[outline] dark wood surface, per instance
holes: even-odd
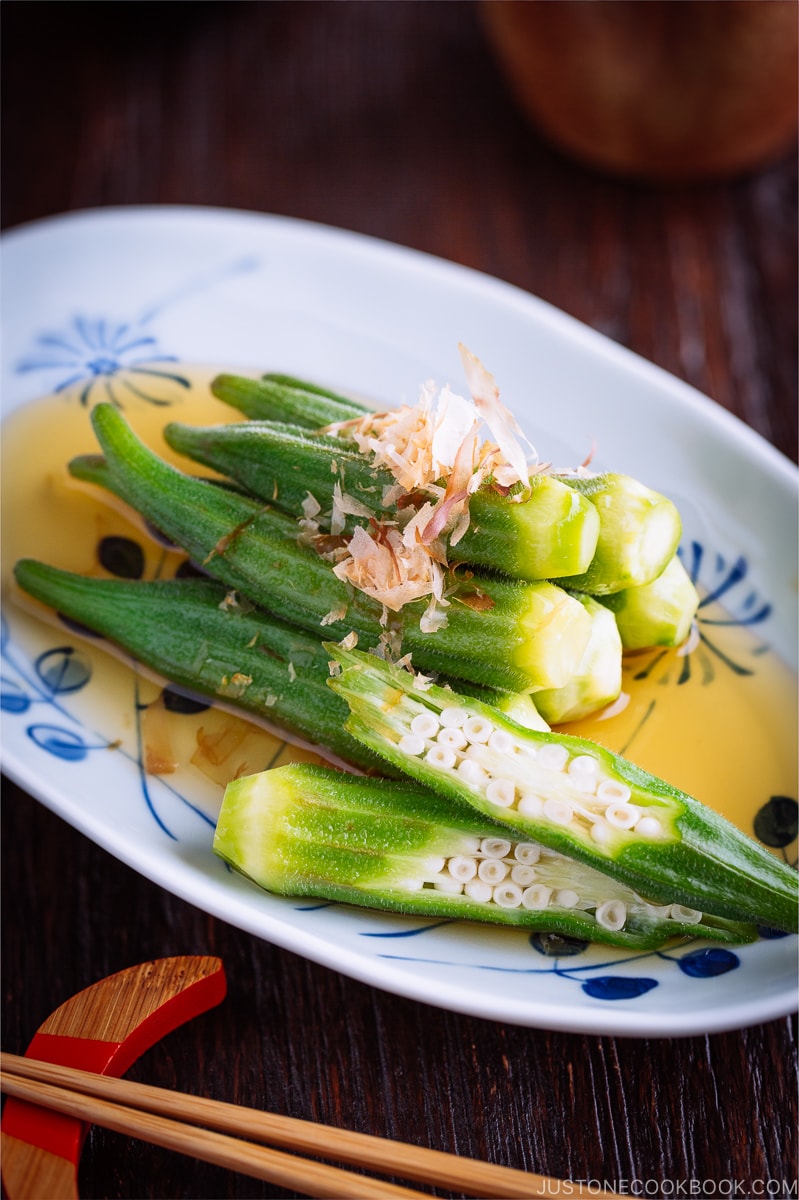
[[[603,177],[559,155],[521,117],[483,40],[476,7],[461,2],[82,4],[5,2],[3,21],[3,227],[69,210],[115,204],[189,203],[286,214],[372,234],[484,270],[537,294],[696,386],[796,459],[796,157],[731,181],[668,189]],[[135,1065],[132,1077],[476,1156],[565,1178],[606,1180],[623,1191],[649,1195],[796,1195],[796,1025],[790,1017],[732,1033],[672,1040],[627,1040],[535,1031],[449,1013],[374,990],[230,928],[139,878],[8,782],[3,801],[3,1047],[21,1052],[41,1021],[66,997],[116,969],[173,953],[211,953],[223,957],[231,989],[224,1005],[169,1036]],[[273,1197],[274,1188],[94,1129],[81,1159],[81,1189],[85,1197]]]

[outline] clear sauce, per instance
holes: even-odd
[[[702,800],[751,833],[755,815],[774,795],[795,798],[797,775],[797,690],[795,677],[758,636],[741,625],[707,626],[708,637],[687,658],[674,651],[655,651],[628,657],[624,671],[625,708],[612,717],[596,716],[564,728],[593,739]],[[16,592],[11,573],[16,560],[26,556],[87,575],[108,575],[98,561],[97,548],[102,539],[114,535],[138,542],[145,555],[143,578],[169,577],[186,556],[169,550],[148,536],[141,521],[97,489],[72,479],[66,465],[74,455],[98,452],[88,413],[74,392],[27,404],[3,423],[2,484],[3,593],[13,604],[29,611],[32,605]],[[142,723],[145,765],[154,773],[200,772],[218,797],[228,779],[291,760],[317,758],[312,752],[288,743],[249,720],[215,708],[195,714],[169,712],[162,702],[160,684],[145,679],[142,684],[147,702]],[[167,447],[160,433],[167,420],[207,424],[237,420],[237,411],[212,398],[207,386],[216,369],[179,367],[192,386],[161,385],[158,398],[169,400],[169,408],[136,398],[125,403],[124,414],[138,434],[163,457],[197,473]],[[87,641],[85,651],[93,661],[110,706],[113,692],[129,694],[130,669]],[[725,616],[721,608],[707,606],[702,618]],[[795,845],[774,850],[795,862]],[[35,620],[49,619],[40,609]]]

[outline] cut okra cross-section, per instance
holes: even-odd
[[[754,927],[707,916],[678,903],[652,905],[626,886],[539,844],[509,836],[491,821],[409,781],[369,780],[314,766],[293,765],[234,780],[227,786],[216,829],[213,850],[234,868],[270,892],[292,896],[310,896],[403,913],[495,923],[633,948],[656,948],[673,936],[706,937],[725,942],[748,942],[756,937]]]
[[[733,920],[749,921],[783,930],[796,930],[798,909],[797,873],[716,813],[683,792],[585,738],[525,729],[488,705],[417,678],[413,673],[376,659],[373,655],[328,644],[333,666],[330,687],[346,700],[352,713],[345,726],[351,734],[408,775],[460,803],[466,803],[517,833],[597,868],[657,903],[675,902]]]

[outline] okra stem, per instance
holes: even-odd
[[[650,583],[600,597],[601,601],[614,615],[624,649],[633,651],[658,646],[674,647],[682,645],[688,637],[699,605],[699,595],[680,559],[675,555],[660,575]]]
[[[660,575],[677,551],[681,533],[681,520],[678,510],[671,500],[627,475],[615,473],[606,473],[588,477],[563,475],[562,480],[596,506],[600,521],[598,540],[594,557],[583,575],[570,578],[567,586],[588,594],[605,595],[649,583]]]
[[[291,765],[232,781],[225,792],[214,839],[214,852],[260,886],[278,894],[319,897],[395,912],[495,923],[640,949],[657,947],[673,936],[698,936],[733,942],[755,940],[754,928],[714,918],[676,904],[653,906],[631,890],[590,868],[528,841],[506,837],[506,831],[491,821],[408,781],[366,780],[311,766]]]
[[[592,633],[580,664],[572,678],[561,688],[539,690],[534,695],[534,702],[539,713],[550,726],[578,720],[608,705],[618,698],[622,689],[622,642],[613,613],[592,597],[579,593],[572,594],[582,604],[592,621]]]
[[[722,917],[796,931],[798,912],[797,873],[712,810],[671,785],[585,738],[526,730],[487,705],[433,685],[421,686],[414,674],[355,651],[332,645],[327,648],[339,669],[329,685],[346,700],[352,712],[346,726],[353,735],[408,775],[461,803],[467,803],[522,835],[591,865],[653,900],[678,902]]]
[[[312,550],[298,544],[296,523],[284,515],[239,495],[179,472],[145,447],[112,405],[97,405],[92,412],[93,425],[106,456],[114,490],[212,575],[274,614],[316,633],[328,625],[332,635],[342,637],[352,630],[375,647],[384,631],[382,606],[334,576],[329,564]],[[419,625],[427,606],[424,599],[407,604],[395,617],[405,651],[412,653],[417,667],[502,690],[524,692],[540,686],[562,686],[579,662],[590,636],[591,622],[581,605],[561,589],[546,582],[531,584],[483,578],[470,581],[452,597],[446,626],[428,634]],[[471,606],[476,595],[483,611]]]

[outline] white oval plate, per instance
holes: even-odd
[[[769,599],[769,641],[792,666],[796,661],[795,563],[785,547],[796,547],[796,474],[791,464],[739,421],[687,386],[537,299],[476,272],[372,239],[284,218],[200,208],[130,208],[81,212],[15,229],[3,238],[3,413],[71,381],[94,381],[129,367],[146,338],[147,355],[254,370],[278,369],[367,395],[388,406],[414,399],[423,380],[460,381],[459,340],[474,349],[497,378],[527,433],[557,462],[581,461],[592,434],[601,433],[602,459],[670,494],[681,508],[687,536],[729,563],[747,560],[747,588]],[[92,753],[114,733],[103,728],[100,743],[75,690],[53,689],[37,655],[48,642],[31,645],[11,605],[3,617],[3,749],[5,771],[49,807],[112,854],[176,895],[241,928],[376,987],[451,1010],[523,1025],[610,1035],[660,1036],[699,1034],[744,1026],[784,1015],[796,1006],[796,938],[764,939],[741,949],[631,954],[596,948],[555,956],[521,932],[405,918],[272,897],[230,873],[211,851],[212,824],[195,799],[143,774],[139,763],[120,755]]]

